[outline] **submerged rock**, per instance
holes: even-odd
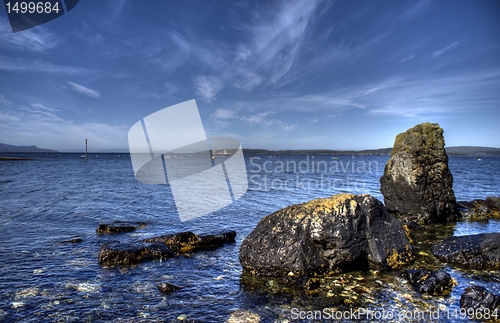
[[[209,234],[197,235],[191,232],[184,232],[156,237],[134,242],[125,243],[117,241],[108,242],[103,244],[98,255],[98,260],[100,264],[107,265],[130,265],[139,263],[145,260],[160,259],[166,259],[183,253],[190,252],[202,249],[213,249],[227,242],[234,242],[236,231],[229,231],[217,234]]]
[[[157,287],[161,293],[166,294],[173,292],[173,291],[181,289],[183,287],[180,287],[170,284],[166,282],[159,283]]]
[[[434,295],[446,295],[450,294],[451,290],[456,284],[455,282],[447,272],[442,270],[433,271],[412,269],[414,270],[406,270],[403,275],[412,285],[413,289],[419,293],[423,294],[424,293]]]
[[[433,245],[432,247],[432,251],[435,256],[442,261],[460,266],[461,267],[478,269],[495,268],[500,268],[500,233],[487,233],[482,234],[447,238],[440,242]]]
[[[100,223],[96,229],[97,234],[122,233],[120,232],[131,232],[139,228],[143,228],[146,224],[142,222],[132,222],[118,221],[114,221],[114,222],[107,224],[105,223],[101,224]]]
[[[233,312],[232,312],[229,317],[226,321],[228,323],[257,323],[261,322],[261,320],[260,316],[256,313],[246,310],[238,310]]]
[[[413,253],[400,221],[387,213],[381,202],[369,195],[338,194],[329,198],[318,199],[305,203],[287,207],[263,218],[252,232],[245,238],[240,249],[240,261],[244,269],[255,275],[301,277],[338,269],[361,269],[371,267],[394,269],[404,266],[413,259]]]
[[[485,309],[489,309],[490,318],[500,318],[500,295],[496,295],[490,292],[483,287],[477,286],[471,286],[473,287],[468,287],[462,295],[460,301],[460,306],[461,308],[477,310],[483,308],[481,313],[485,314]],[[490,314],[496,313],[496,317]]]
[[[486,220],[492,218],[500,218],[500,197],[487,197],[486,200],[477,199],[469,202],[467,201],[461,201],[457,202],[458,211],[460,211],[461,219],[469,221],[479,221]]]
[[[458,215],[455,196],[452,187],[453,178],[448,167],[448,158],[444,146],[443,130],[438,124],[422,123],[396,136],[391,156],[385,167],[383,175],[380,180],[385,205],[389,213],[414,220],[419,223],[439,223],[456,220]]]

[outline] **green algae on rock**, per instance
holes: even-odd
[[[453,178],[448,167],[448,158],[444,146],[443,130],[438,124],[422,123],[396,136],[391,156],[385,167],[383,175],[380,180],[381,186],[381,191],[384,196],[384,202],[389,213],[399,216],[408,217],[419,223],[439,223],[456,220],[458,215],[455,196],[452,188]]]
[[[371,267],[375,268],[392,269],[401,268],[413,260],[413,251],[400,221],[387,213],[381,202],[369,195],[340,194],[327,198],[317,199],[304,203],[287,207],[263,218],[252,232],[245,238],[240,249],[240,262],[245,270],[253,274],[269,276],[288,276],[297,277],[327,273],[333,270],[354,268],[359,269]]]

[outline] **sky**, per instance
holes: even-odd
[[[62,151],[81,151],[87,138],[90,151],[128,150],[127,133],[133,124],[150,114],[172,105],[195,99],[207,136],[227,136],[238,139],[244,148],[283,149],[367,149],[392,147],[396,135],[421,122],[439,123],[443,129],[447,146],[479,146],[500,147],[500,1],[314,1],[90,1],[82,0],[73,10],[56,19],[39,26],[15,33],[11,30],[5,8],[0,8],[0,142],[15,145],[30,145]]]

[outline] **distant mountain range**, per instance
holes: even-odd
[[[47,149],[39,148],[35,146],[17,146],[0,143],[0,153],[33,153],[42,152],[49,153],[49,152],[53,153],[58,152],[58,151]]]
[[[284,154],[298,154],[305,155],[309,154],[338,155],[390,155],[392,151],[392,148],[383,148],[381,149],[375,149],[355,151],[351,150],[278,150],[278,151],[259,149],[243,149],[244,153],[248,155],[257,154],[265,154],[269,155]],[[500,148],[483,147],[473,146],[459,146],[455,147],[446,147],[446,151],[449,156],[500,156]]]
[[[274,155],[278,154],[303,155],[311,154],[336,155],[390,155],[393,148],[383,148],[381,149],[373,149],[356,151],[352,150],[276,150],[254,149],[243,149],[244,154],[249,155],[261,154]],[[473,146],[458,146],[456,147],[447,147],[446,150],[448,155],[453,156],[500,156],[500,148],[483,147]],[[39,148],[35,146],[17,146],[0,143],[0,153],[54,153],[59,152],[55,150]],[[103,153],[108,152],[115,152],[113,149],[108,151],[103,151]]]

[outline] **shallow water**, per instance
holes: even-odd
[[[201,322],[222,322],[236,309],[251,310],[259,314],[264,322],[309,321],[294,318],[295,309],[332,313],[361,308],[373,310],[374,315],[382,315],[382,309],[395,314],[424,312],[428,314],[440,309],[440,318],[434,321],[453,322],[460,321],[443,313],[458,309],[460,296],[466,287],[475,283],[500,294],[499,272],[483,272],[454,269],[442,264],[433,257],[428,249],[432,242],[450,235],[461,235],[500,231],[500,220],[478,223],[458,223],[453,226],[430,226],[425,234],[416,238],[417,259],[414,268],[445,268],[459,284],[448,297],[419,296],[397,272],[385,273],[374,271],[348,273],[324,279],[320,291],[308,293],[285,286],[276,279],[250,277],[242,273],[238,258],[239,245],[262,217],[285,206],[342,192],[369,193],[380,199],[379,182],[387,156],[311,156],[245,156],[250,188],[239,201],[212,214],[181,223],[168,186],[142,184],[135,180],[129,155],[105,154],[94,155],[86,162],[77,154],[60,154],[46,155],[32,154],[37,160],[0,162],[0,258],[0,320],[29,322],[52,321],[80,322],[107,321],[142,321],[175,322],[179,320]],[[226,229],[237,230],[236,242],[212,251],[202,251],[165,261],[145,262],[132,267],[104,268],[97,263],[97,254],[102,243],[111,239],[132,240],[185,230],[200,232],[220,231]],[[455,178],[454,188],[458,200],[469,200],[500,194],[500,158],[490,158],[450,157],[450,168]],[[148,226],[131,233],[97,236],[95,230],[99,223],[116,220],[144,221]],[[163,280],[184,288],[166,296],[159,293],[155,285]],[[83,242],[75,244],[61,242],[76,237],[82,238]],[[423,320],[406,317],[402,321],[430,321],[427,317]],[[391,321],[390,317],[373,317],[379,321]]]

